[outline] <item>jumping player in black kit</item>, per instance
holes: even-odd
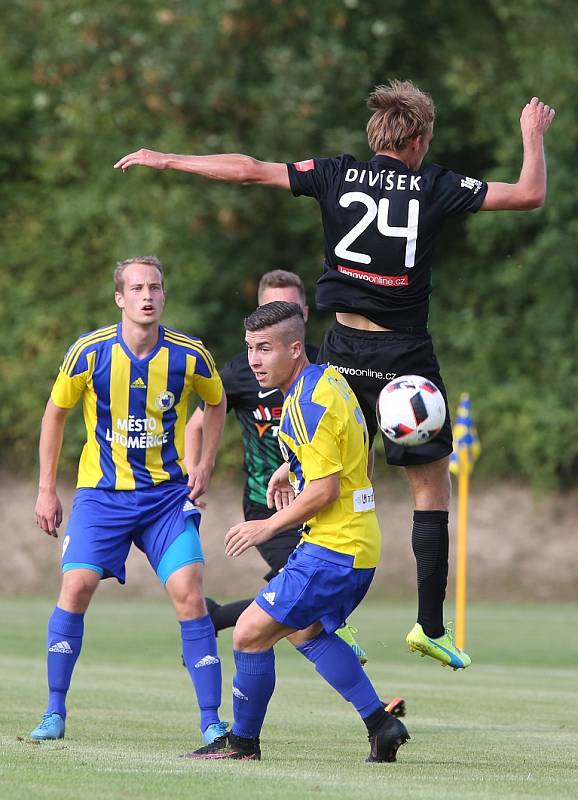
[[[317,285],[316,307],[336,313],[336,324],[327,334],[318,358],[333,364],[347,377],[365,414],[371,436],[376,434],[375,401],[382,387],[397,375],[415,373],[431,379],[446,395],[427,327],[434,245],[446,217],[481,210],[529,210],[543,205],[546,191],[546,173],[543,138],[554,117],[554,111],[535,97],[522,109],[520,120],[523,146],[523,164],[517,183],[484,182],[435,165],[421,168],[432,138],[435,111],[432,99],[409,82],[394,81],[376,88],[367,101],[373,114],[367,126],[369,144],[376,156],[364,163],[347,154],[331,158],[310,158],[289,164],[258,161],[245,155],[183,156],[141,150],[123,157],[114,167],[125,170],[137,164],[157,169],[175,169],[222,181],[278,187],[315,198],[320,205],[325,237],[324,271]],[[449,455],[452,448],[449,414],[445,427],[433,441],[416,448],[402,448],[384,441],[388,462],[405,467],[414,504],[412,542],[417,564],[418,594],[418,620],[406,638],[410,648],[460,670],[470,665],[470,657],[455,646],[451,631],[444,627],[443,612],[448,566]]]

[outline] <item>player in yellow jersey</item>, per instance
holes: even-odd
[[[125,562],[132,543],[143,551],[169,594],[180,623],[183,655],[196,690],[203,740],[208,743],[227,730],[217,714],[221,699],[221,667],[217,652],[214,628],[206,609],[202,588],[203,556],[198,531],[200,512],[195,502],[207,489],[223,427],[226,407],[222,384],[213,360],[201,341],[159,324],[165,302],[163,267],[155,256],[131,258],[117,264],[114,275],[116,304],[121,312],[121,322],[81,336],[67,351],[46,408],[41,428],[39,493],[35,511],[37,525],[53,538],[62,520],[62,507],[56,491],[57,469],[68,411],[81,400],[87,435],[79,466],[77,489],[62,548],[62,583],[58,601],[48,625],[48,706],[39,725],[30,733],[34,740],[61,739],[65,733],[66,697],[83,638],[85,613],[101,579],[111,577],[125,583]],[[194,392],[205,401],[203,447],[199,460],[187,474],[184,459],[188,398]]]
[[[226,395],[228,413],[233,409],[242,430],[244,453],[244,470],[247,476],[242,500],[245,520],[268,518],[275,511],[266,506],[266,493],[269,479],[283,461],[277,438],[282,404],[280,390],[274,388],[262,391],[249,365],[246,350],[233,357],[220,372]],[[280,300],[297,303],[303,307],[305,321],[308,313],[304,286],[300,276],[290,271],[278,269],[265,273],[258,283],[258,305]],[[269,581],[282,569],[301,537],[300,531],[296,528],[279,533],[256,548],[270,567],[264,581]],[[235,625],[240,615],[251,602],[252,598],[220,605],[211,598],[206,598],[207,606],[217,632]],[[199,451],[202,438],[203,410],[200,403],[187,425],[187,444],[192,446],[191,458]],[[367,662],[367,654],[354,637],[356,629],[345,623],[337,632],[353,649],[363,665]],[[388,703],[399,717],[405,714],[405,704],[402,697]],[[317,347],[307,343],[306,352],[311,361],[316,361]]]
[[[268,502],[278,509],[269,519],[245,521],[230,529],[225,540],[226,554],[233,557],[300,523],[303,537],[282,571],[267,584],[240,617],[234,632],[235,673],[233,684],[234,723],[232,731],[187,756],[208,759],[261,759],[259,734],[275,684],[274,645],[286,636],[315,666],[317,671],[343,698],[351,702],[367,726],[371,749],[368,761],[395,761],[398,747],[410,737],[404,725],[384,709],[380,699],[351,648],[334,633],[366,595],[379,560],[381,539],[374,505],[373,490],[368,475],[368,432],[360,407],[347,382],[333,366],[309,364],[304,346],[305,325],[301,305],[279,301],[261,306],[245,320],[249,364],[261,388],[279,387],[285,395],[278,436],[286,463],[277,469],[268,486]]]

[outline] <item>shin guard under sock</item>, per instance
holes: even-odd
[[[444,634],[443,607],[447,582],[449,541],[448,530],[448,511],[414,511],[413,519],[412,546],[416,560],[418,588],[418,613],[417,620],[428,637],[437,638]]]
[[[56,606],[49,620],[47,635],[47,668],[49,695],[46,714],[57,713],[66,719],[66,696],[69,689],[72,675],[75,665],[81,650],[84,628],[84,614],[66,611]]]
[[[297,650],[315,665],[316,670],[344,699],[352,703],[362,718],[366,718],[383,706],[374,688],[359,662],[351,647],[342,640],[335,634],[329,634],[323,632],[316,637],[298,646]]]
[[[249,739],[259,737],[269,702],[275,688],[275,662],[274,651],[271,649],[264,652],[251,653],[238,651],[234,651],[236,671],[233,681],[233,700],[234,722],[232,733],[237,736]]]
[[[208,615],[202,618],[180,621],[183,659],[193,682],[200,711],[200,729],[204,732],[209,725],[219,722],[218,710],[220,706],[222,685],[221,665],[217,650],[217,645],[214,626]]]

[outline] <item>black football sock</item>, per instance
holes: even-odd
[[[443,607],[447,582],[449,541],[448,528],[448,511],[414,511],[412,538],[412,547],[416,559],[418,588],[418,612],[417,621],[422,627],[426,635],[432,638],[438,638],[444,634]]]
[[[388,715],[384,708],[379,708],[367,717],[362,719],[366,726],[370,737],[374,735]]]
[[[249,598],[222,605],[217,604],[213,600],[209,605],[208,598],[206,598],[208,610],[216,631],[219,631],[227,628],[234,627],[238,619],[244,610],[253,602],[253,598]]]

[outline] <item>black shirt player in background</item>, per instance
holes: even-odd
[[[326,335],[318,359],[334,364],[346,377],[357,396],[372,436],[378,432],[374,406],[381,388],[397,375],[412,373],[431,379],[446,396],[427,326],[434,246],[446,218],[465,212],[532,209],[543,205],[546,191],[546,171],[543,138],[554,117],[554,111],[535,97],[522,109],[520,120],[523,148],[523,163],[517,183],[486,182],[434,165],[421,167],[433,135],[435,111],[432,99],[408,81],[393,81],[372,91],[367,104],[373,113],[367,125],[368,142],[375,155],[370,161],[358,162],[352,155],[308,159],[289,164],[265,162],[240,154],[205,156],[163,154],[143,149],[122,158],[114,167],[124,170],[137,165],[158,169],[175,169],[222,181],[278,187],[315,198],[319,204],[325,236],[325,262],[316,293],[316,308],[336,312],[336,323]],[[448,566],[449,453],[453,449],[449,414],[444,428],[435,439],[417,448],[403,448],[384,440],[388,463],[405,467],[414,504],[412,543],[417,563],[418,621],[407,636],[408,646],[460,670],[472,663],[470,657],[455,646],[452,633],[444,627],[443,612]]]

